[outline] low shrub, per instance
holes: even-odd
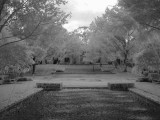
[[[24,81],[32,81],[32,79],[30,78],[23,77],[19,77],[18,79],[17,77],[17,82]]]

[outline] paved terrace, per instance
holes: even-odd
[[[33,81],[24,82],[12,84],[0,85],[0,110],[1,110],[8,107],[6,106],[10,106],[19,101],[21,101],[27,97],[36,93],[41,90],[35,87],[36,86],[36,82],[48,82],[55,83],[55,82],[59,83],[59,82],[63,83],[63,86],[67,88],[74,88],[87,87],[91,88],[96,87],[100,88],[103,87],[107,87],[107,83],[110,82],[131,82],[135,83],[135,87],[137,87],[133,89],[133,91],[143,96],[149,97],[153,99],[152,100],[158,101],[160,104],[160,86],[159,84],[151,83],[136,83],[135,81],[137,78],[133,75],[129,73],[118,73],[116,74],[63,74],[55,74],[51,76],[36,76],[32,77],[33,79]]]
[[[21,101],[29,96],[34,94],[41,90],[41,89],[35,87],[36,84],[35,81],[29,81],[27,82],[20,82],[12,84],[8,84],[0,85],[0,111],[5,108],[7,108],[12,105],[16,104],[17,102]]]

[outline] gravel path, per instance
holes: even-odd
[[[67,90],[57,91],[43,91],[25,101],[8,111],[2,114],[0,117],[1,120],[159,120],[160,118],[160,110],[154,106],[146,106],[143,104],[141,104],[135,100],[133,96],[130,92],[116,91],[105,90],[89,89],[71,89],[69,90],[65,89]]]

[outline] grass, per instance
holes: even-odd
[[[122,92],[113,91],[102,89],[70,89],[68,90],[66,89],[61,91],[43,91],[29,98],[25,101],[19,104],[13,108],[0,115],[0,120],[148,120],[152,119],[159,120],[160,116],[159,114],[160,110],[158,109],[155,111],[156,106],[150,107],[141,104],[137,101],[133,99],[132,94],[128,92]],[[125,74],[84,74],[60,74],[52,75],[52,72],[56,69],[61,67],[65,67],[67,71],[74,71],[75,73],[82,72],[87,73],[93,70],[91,65],[66,65],[68,66],[62,65],[38,65],[36,68],[36,75],[41,75],[40,77],[36,76],[34,79],[40,80],[40,78],[44,81],[62,82],[67,85],[72,86],[79,85],[86,86],[90,85],[99,84],[100,86],[106,84],[106,81],[122,81],[126,78],[131,78],[130,73],[129,75]],[[99,70],[99,66],[95,66],[95,70]]]
[[[159,112],[160,112],[159,108],[155,106],[146,106],[136,101],[133,96],[134,95],[129,92],[116,91],[104,90],[90,90],[84,89],[82,90],[78,89],[74,90],[70,89],[72,90],[52,91],[43,91],[23,102],[12,109],[6,112],[1,115],[0,119],[5,120],[159,120],[160,116]]]

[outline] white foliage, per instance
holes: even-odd
[[[18,42],[20,43],[16,43],[8,45],[1,47],[0,48],[0,70],[2,71],[4,70],[6,66],[18,66],[16,67],[22,70],[29,67],[30,64],[32,64],[31,58],[28,56],[27,51],[26,45],[25,42]],[[18,40],[17,38],[13,37],[11,37],[12,35],[9,30],[5,27],[2,31],[1,33],[0,44],[2,45],[6,43]]]

